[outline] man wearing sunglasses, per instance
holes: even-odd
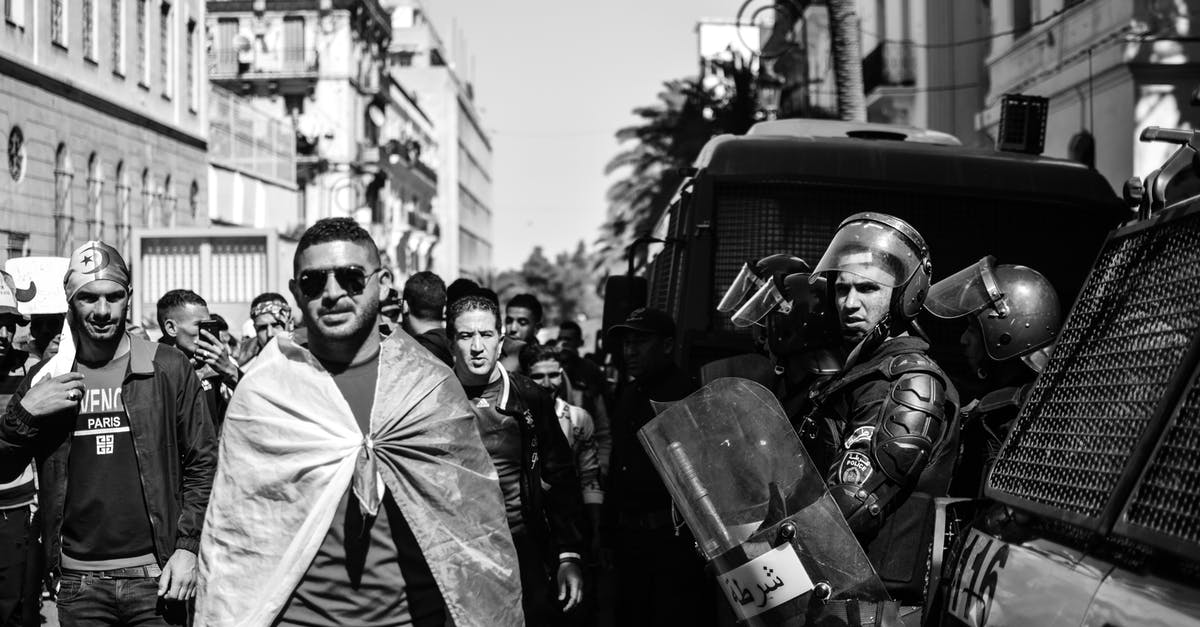
[[[306,231],[297,245],[291,291],[304,316],[306,344],[284,333],[265,346],[231,400],[222,437],[222,452],[213,489],[210,521],[201,543],[201,580],[197,608],[197,624],[226,625],[516,625],[522,624],[516,559],[493,466],[475,428],[463,390],[450,370],[406,335],[398,332],[384,340],[378,332],[381,300],[392,283],[371,236],[349,218],[322,219]]]
[[[476,418],[476,423],[499,476],[507,517],[520,561],[522,596],[528,626],[561,623],[560,611],[571,611],[581,602],[583,593],[581,561],[581,488],[569,445],[559,427],[551,396],[523,375],[511,374],[498,363],[502,330],[497,304],[484,295],[469,295],[451,303],[447,315],[448,329],[455,353],[455,372],[465,389]]]

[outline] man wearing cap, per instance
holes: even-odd
[[[90,241],[73,252],[64,282],[68,306],[67,324],[58,353],[34,367],[17,389],[0,424],[0,480],[11,477],[31,459],[38,463],[45,559],[50,581],[57,584],[58,615],[63,625],[127,624],[162,625],[181,621],[186,611],[182,601],[193,596],[196,577],[196,554],[215,463],[215,438],[197,379],[187,358],[179,350],[130,337],[126,332],[125,308],[130,297],[130,273],[119,253],[104,242]]]
[[[672,356],[676,325],[668,313],[652,308],[639,308],[607,332],[608,345],[621,348],[627,379],[621,386],[611,415],[613,439],[608,503],[616,520],[612,542],[618,578],[617,621],[623,625],[712,625],[716,606],[710,591],[712,585],[693,546],[692,536],[673,519],[671,497],[637,437],[637,431],[656,415],[651,403],[679,401],[697,389],[692,379],[676,365]]]

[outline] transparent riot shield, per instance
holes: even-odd
[[[764,387],[746,379],[722,377],[687,398],[669,406],[639,431],[639,438],[659,472],[739,621],[754,625],[833,625],[892,624],[896,607],[826,488],[822,474],[814,467],[776,398]]]

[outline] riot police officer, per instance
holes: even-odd
[[[802,434],[826,429],[836,435],[826,476],[828,488],[894,599],[902,603],[906,623],[919,618],[926,578],[928,550],[932,536],[935,497],[946,496],[957,451],[957,392],[943,370],[927,355],[929,345],[914,321],[925,299],[931,275],[930,253],[921,235],[904,220],[878,213],[857,213],[841,224],[813,275],[827,278],[831,303],[849,353],[842,371],[813,388]]]
[[[747,263],[727,291],[717,308],[719,312],[728,313],[735,327],[752,329],[755,342],[768,358],[772,375],[769,386],[791,416],[807,396],[807,392],[815,378],[837,372],[841,365],[841,356],[837,354],[836,328],[830,326],[826,310],[822,305],[825,295],[824,279],[811,284],[811,267],[801,258],[784,254],[772,254],[752,264]],[[750,378],[744,370],[746,364],[735,359],[720,375]]]
[[[1048,358],[1050,348],[1061,327],[1061,316],[1058,296],[1049,281],[1034,269],[1018,265],[996,265],[994,256],[987,256],[976,263],[937,283],[931,288],[925,306],[930,313],[942,319],[967,318],[967,326],[960,339],[969,368],[983,383],[983,393],[979,399],[965,407],[962,416],[962,456],[950,491],[954,496],[977,497],[1011,426]]]

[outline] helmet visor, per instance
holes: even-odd
[[[930,289],[924,305],[930,313],[939,318],[952,319],[975,313],[998,302],[1003,296],[1000,292],[994,277],[994,257],[988,255],[976,263],[934,284]]]
[[[839,229],[813,272],[813,278],[824,273],[847,272],[888,287],[894,288],[906,284],[923,262],[923,256],[907,238],[893,228],[878,222],[864,220],[848,224]]]
[[[784,314],[790,311],[790,302],[785,299],[775,285],[774,278],[771,278],[756,292],[748,299],[744,305],[735,312],[731,318],[734,325],[743,328],[758,324],[769,314],[778,307]]]
[[[741,305],[746,296],[762,285],[762,281],[756,276],[749,263],[743,265],[737,276],[729,287],[717,306],[717,311],[723,313],[733,312]]]

